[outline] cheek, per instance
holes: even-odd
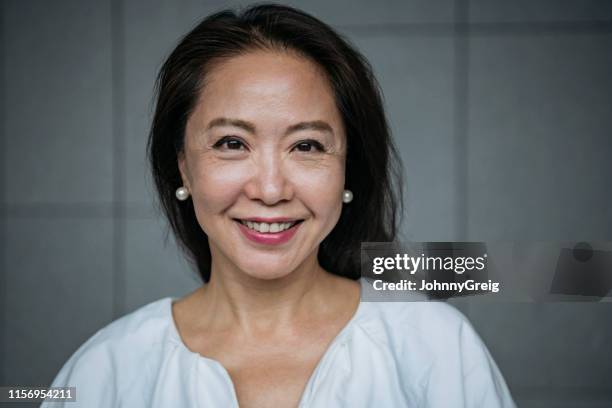
[[[339,162],[328,163],[324,166],[307,168],[303,167],[297,168],[293,172],[292,182],[295,187],[299,199],[303,201],[305,205],[311,209],[315,216],[328,220],[339,216],[339,213],[342,207],[341,198],[345,180],[343,163]]]
[[[192,195],[196,208],[196,212],[211,213],[217,213],[221,212],[232,205],[236,201],[249,174],[249,170],[246,166],[237,164],[219,163],[203,160],[195,169],[192,188]]]

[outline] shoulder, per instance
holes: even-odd
[[[425,295],[418,293],[410,293],[392,301],[371,301],[362,303],[363,310],[359,325],[374,339],[380,344],[393,348],[393,351],[402,355],[406,353],[406,349],[419,350],[419,355],[431,361],[439,361],[440,357],[447,358],[449,353],[457,355],[475,354],[486,347],[465,315],[451,304],[441,301],[428,299]],[[372,291],[372,282],[362,278],[362,290],[366,298],[373,299],[381,299],[381,297],[368,296],[367,291]]]
[[[468,319],[461,311],[447,302],[432,300],[421,294],[414,293],[400,301],[371,301],[362,303],[363,310],[359,322],[361,329],[367,332],[369,337],[382,346],[389,347],[398,358],[403,358],[408,355],[412,358],[418,358],[424,364],[434,363],[444,361],[455,361],[464,365],[462,369],[469,370],[470,366],[478,360],[477,356],[484,356],[486,347]],[[367,291],[368,281],[361,281]],[[418,350],[418,356],[414,357],[414,350]]]
[[[132,345],[137,341],[141,347],[152,344],[159,340],[157,335],[162,333],[167,330],[170,323],[171,314],[170,310],[172,298],[168,297],[150,303],[139,308],[132,312],[125,315],[109,324],[101,329],[84,344],[89,346],[104,345],[113,348]]]
[[[389,345],[401,351],[406,348],[418,348],[422,354],[430,351],[435,354],[437,350],[446,350],[454,346],[458,346],[465,331],[474,331],[468,319],[455,307],[444,302],[423,300],[414,300],[402,302],[364,302],[361,306],[364,310],[364,318],[360,320],[360,326],[381,343]]]
[[[515,406],[502,374],[486,346],[466,316],[451,304],[441,301],[428,300],[425,296],[416,295],[408,301],[382,302],[364,302],[362,316],[359,320],[359,326],[378,346],[388,351],[397,365],[402,378],[422,378],[422,384],[429,406],[446,406],[449,396],[454,396],[458,400],[470,401],[466,406],[509,407]]]
[[[154,362],[155,356],[160,354],[171,327],[171,306],[172,298],[167,297],[150,303],[112,322],[99,330],[76,350],[63,366],[53,381],[53,386],[75,386],[79,391],[78,399],[82,405],[86,394],[93,406],[112,406],[123,388],[130,385],[136,377],[146,375],[146,368]]]
[[[360,320],[362,324],[372,330],[382,331],[387,335],[398,339],[405,338],[409,339],[426,338],[429,346],[434,338],[444,338],[444,342],[448,344],[449,340],[455,339],[470,321],[455,307],[445,302],[430,300],[424,295],[419,293],[411,293],[396,299],[392,298],[386,301],[378,295],[372,295],[372,282],[362,278],[362,298],[370,300],[362,302],[363,314],[364,318]]]
[[[165,332],[169,329],[170,321],[170,309],[172,299],[168,297],[150,303],[112,322],[98,331],[78,349],[73,357],[82,357],[88,354],[93,355],[102,354],[119,356],[125,354],[132,355],[139,352],[145,352],[161,342]]]

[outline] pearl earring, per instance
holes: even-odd
[[[175,193],[177,199],[181,201],[186,201],[190,194],[189,191],[186,187],[182,186],[178,188],[177,189]]]
[[[350,203],[353,199],[353,193],[349,190],[344,190],[343,193],[342,201],[345,203]]]

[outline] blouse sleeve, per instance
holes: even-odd
[[[40,408],[97,408],[117,406],[116,396],[117,386],[114,374],[114,364],[112,355],[104,343],[96,342],[96,335],[80,347],[67,361],[56,376],[51,385],[53,387],[75,387],[76,402],[43,402]]]
[[[468,320],[464,319],[461,326],[460,347],[461,354],[463,355],[462,370],[465,403],[465,407],[500,408],[516,408],[508,387],[496,363],[485,345]]]
[[[424,406],[432,408],[516,408],[515,404],[507,385],[499,369],[487,348],[467,318],[452,306],[443,303],[430,306],[430,310],[438,310],[438,314],[430,314],[430,325],[436,328],[429,331],[429,340],[431,364],[428,369],[425,384]]]

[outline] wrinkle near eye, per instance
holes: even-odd
[[[331,144],[325,145],[324,146],[326,151],[323,153],[333,156],[337,156],[341,157],[345,155],[345,149],[344,149],[342,144],[337,144],[332,142]]]
[[[337,154],[342,152],[342,145],[341,141],[338,141],[334,134],[326,132],[320,134],[320,133],[310,136],[306,133],[299,136],[296,142],[292,145],[297,148],[301,143],[318,142],[321,146],[323,150],[322,151],[318,150],[314,144],[311,146],[315,149],[317,154]]]

